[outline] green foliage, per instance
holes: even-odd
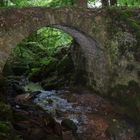
[[[1,0],[0,3],[0,7],[6,7],[11,6],[22,7],[37,6],[55,7],[69,6],[73,6],[75,4],[76,0]],[[140,0],[117,0],[117,6],[123,6],[134,7],[132,6],[136,7],[139,7],[140,5]],[[101,2],[98,0],[88,0],[88,3],[94,5],[98,5],[96,4]],[[110,0],[113,1],[115,0]]]
[[[53,28],[48,27],[46,28],[47,27],[43,28],[34,33],[28,38],[24,40],[23,41],[22,43],[18,44],[18,46],[14,49],[14,53],[15,57],[22,58],[26,58],[23,60],[27,61],[25,60],[40,60],[38,59],[43,58],[43,62],[46,58],[44,57],[53,55],[54,53],[59,47],[64,46],[68,47],[72,42],[72,37],[70,36],[66,33],[60,30]]]
[[[7,122],[0,122],[0,132],[5,133],[8,131],[10,131],[9,123]]]
[[[51,7],[56,7],[65,6],[69,6],[74,5],[74,1],[76,0],[52,0],[48,5]]]
[[[14,130],[12,124],[11,123],[7,121],[8,122],[4,121],[0,121],[0,139],[3,140],[21,140],[21,138],[15,134],[13,130]]]
[[[40,39],[39,38],[39,42],[41,42],[43,46],[46,46],[48,51],[49,51],[49,55],[50,54],[54,53],[57,49],[59,47],[63,45],[64,46],[68,46],[66,45],[71,44],[72,40],[72,38],[66,33],[57,29],[48,27],[49,28],[43,28],[39,30],[38,29],[37,35],[38,35]]]
[[[16,48],[13,51],[12,59],[10,61],[17,66],[23,66],[27,68],[32,71],[32,69],[40,68],[41,67],[46,66],[53,60],[52,57],[59,48],[64,47],[68,48],[72,42],[72,37],[60,30],[54,28],[46,27],[35,32],[30,36],[22,41],[22,43],[18,44]]]
[[[121,6],[127,6],[131,7],[132,6],[137,6],[135,7],[140,6],[140,0],[118,0],[118,5]]]
[[[14,6],[21,7],[36,6],[42,6],[53,7],[68,6],[73,5],[75,0],[1,0],[0,5],[0,7]]]
[[[8,0],[1,0],[0,3],[0,7],[7,7],[8,6],[10,1]]]
[[[50,2],[52,0],[44,0],[46,1],[42,0],[44,1],[40,0],[11,0],[11,2],[16,6],[21,7],[25,6],[23,7],[28,6],[47,6]]]

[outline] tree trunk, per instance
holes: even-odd
[[[117,5],[117,0],[110,0],[110,5]]]
[[[78,7],[82,7],[87,8],[87,6],[88,0],[75,0],[75,5]]]
[[[101,0],[102,4],[102,7],[105,7],[109,6],[109,1],[107,0]]]
[[[0,0],[0,7],[4,7],[8,6],[8,0]]]
[[[5,2],[6,1],[2,0],[0,2],[0,7],[4,7],[5,6]]]

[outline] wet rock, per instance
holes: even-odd
[[[35,139],[36,140],[44,140],[49,139],[51,140],[50,136],[55,136],[59,139],[62,135],[62,129],[61,125],[54,120],[55,119],[39,107],[35,105],[32,105],[28,103],[29,104],[23,105],[25,104],[20,104],[20,108],[18,109],[14,109],[14,126],[17,131],[20,132],[23,138],[24,139],[31,140]],[[56,140],[55,138],[54,140]]]
[[[32,92],[33,95],[36,96],[42,92],[40,91],[36,91]]]
[[[60,124],[56,122],[55,121],[54,129],[54,133],[58,135],[58,136],[62,136],[62,128]]]
[[[46,135],[44,131],[41,129],[36,127],[34,128],[30,128],[28,131],[28,135],[23,137],[25,138],[23,139],[27,140],[25,139],[32,140],[45,140],[46,139]]]
[[[64,126],[65,131],[71,131],[75,134],[77,130],[78,129],[76,125],[72,120],[68,119],[63,119],[65,120],[62,120],[61,124],[63,128]]]
[[[71,131],[65,131],[67,132],[63,132],[63,140],[76,140]]]
[[[15,102],[20,103],[22,103],[28,101],[32,98],[32,95],[30,93],[26,93],[26,94],[17,95],[15,99]]]

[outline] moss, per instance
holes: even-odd
[[[137,73],[139,80],[140,78],[140,71],[138,71]]]
[[[121,101],[120,97],[121,98],[123,99],[123,103],[125,103],[125,99],[126,100],[126,102],[129,97],[131,101],[133,98],[137,98],[137,96],[140,96],[139,94],[140,88],[139,84],[135,81],[131,80],[133,81],[129,81],[128,85],[123,85],[119,84],[114,87],[110,90],[110,92],[112,96],[113,97]],[[113,96],[114,93],[116,96]]]
[[[136,107],[136,97],[137,99],[139,93],[137,89],[133,84],[131,86],[131,82],[127,85],[129,78],[132,79],[138,80],[138,67],[139,63],[135,62],[137,61],[140,62],[140,46],[139,48],[140,40],[140,24],[138,14],[138,12],[134,10],[134,12],[132,9],[128,10],[127,8],[110,8],[109,11],[110,17],[110,21],[108,25],[108,31],[110,35],[109,40],[107,44],[109,57],[110,57],[110,65],[112,69],[112,86],[114,83],[114,81],[118,83],[125,83],[121,85],[117,85],[113,87],[112,91],[109,96],[110,96],[125,106],[134,106],[132,107],[133,109],[135,105]],[[133,74],[128,74],[133,71]]]
[[[131,9],[124,8],[126,9],[118,8],[110,8],[109,7],[108,12],[110,14],[112,21],[113,19],[113,24],[120,23],[121,23],[120,26],[124,25],[123,24],[127,26],[128,28],[129,26],[130,31],[135,31],[136,36],[140,36],[138,35],[140,32],[140,30],[139,19],[133,18],[136,17],[132,14],[135,12]]]
[[[3,140],[20,140],[20,137],[16,135],[13,128],[11,123],[10,122],[0,121],[0,139]]]
[[[35,68],[32,68],[30,72],[28,72],[28,76],[30,81],[35,82],[39,82],[46,78],[50,75],[50,73],[54,72],[56,69],[57,63],[58,65],[58,60],[52,57],[49,57],[47,61],[46,59],[45,65],[44,63],[43,66],[40,68],[41,67],[37,68],[39,67]]]
[[[125,133],[126,134],[133,133],[134,129],[131,128],[125,121],[119,120],[118,120],[114,118],[114,119],[107,120],[109,121],[109,126],[106,132],[109,136],[110,137],[114,139],[121,139],[121,135]]]
[[[128,64],[126,68],[126,70],[130,71],[130,72],[134,70],[135,66],[132,64]]]
[[[133,16],[133,12],[134,11],[125,9],[119,8],[109,8],[109,12],[108,12],[110,17],[110,21],[108,24],[109,41],[110,39],[111,41],[112,42],[108,41],[108,44],[107,44],[110,56],[111,61],[110,63],[114,65],[115,64],[119,63],[119,59],[120,59],[122,55],[129,56],[126,54],[134,55],[139,52],[136,48],[137,48],[138,44],[137,42],[139,38],[138,37],[138,33],[140,30],[139,22],[136,18],[135,20],[135,16]],[[138,59],[138,55],[136,55],[137,57]]]
[[[12,111],[10,106],[2,102],[0,102],[0,120],[12,120]]]
[[[121,85],[119,84],[115,86],[115,87],[111,89],[110,94],[111,94],[111,98],[118,102],[121,106],[123,108],[122,112],[127,114],[130,117],[136,121],[140,123],[140,117],[139,119],[140,111],[140,88],[139,84],[135,81],[131,80],[133,81],[129,81],[128,85]]]
[[[137,21],[133,19],[127,19],[127,23],[131,29],[135,31],[140,30],[140,29],[139,25]]]
[[[133,81],[129,81],[128,85],[128,89],[133,92],[136,93],[140,92],[140,90],[138,89],[140,89],[139,85],[136,81],[132,80]]]
[[[119,19],[122,20],[127,21],[127,19],[131,16],[129,14],[125,13],[118,13],[120,14]]]
[[[58,77],[55,73],[53,76],[47,78],[46,80],[42,81],[42,83],[41,84],[44,89],[47,90],[60,89],[58,88],[64,87],[66,82],[64,77],[60,77],[62,76]]]
[[[3,133],[10,132],[12,126],[11,125],[9,122],[4,122],[0,121],[0,132]]]

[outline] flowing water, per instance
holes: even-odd
[[[77,133],[80,139],[81,140],[92,140],[96,139],[103,140],[108,140],[108,134],[110,138],[110,139],[117,140],[133,140],[134,136],[134,131],[133,127],[120,117],[112,114],[115,114],[115,110],[112,106],[112,104],[102,98],[101,97],[91,93],[83,91],[81,93],[77,93],[75,92],[62,90],[58,91],[53,90],[51,91],[40,91],[42,92],[35,97],[34,102],[52,115],[58,123],[62,123],[60,122],[65,119],[69,119],[73,121],[77,126],[78,128]]]
[[[40,106],[45,110],[55,117],[56,121],[60,122],[67,117],[68,119],[73,120],[73,121],[78,127],[78,133],[82,132],[81,128],[80,128],[82,124],[86,124],[87,120],[87,118],[85,114],[88,112],[90,112],[91,108],[89,107],[85,107],[80,105],[76,105],[76,103],[74,102],[69,102],[66,98],[67,94],[69,94],[69,92],[63,91],[58,91],[52,90],[54,91],[42,91],[37,97],[34,101],[34,102]],[[74,96],[73,94],[72,96]]]

